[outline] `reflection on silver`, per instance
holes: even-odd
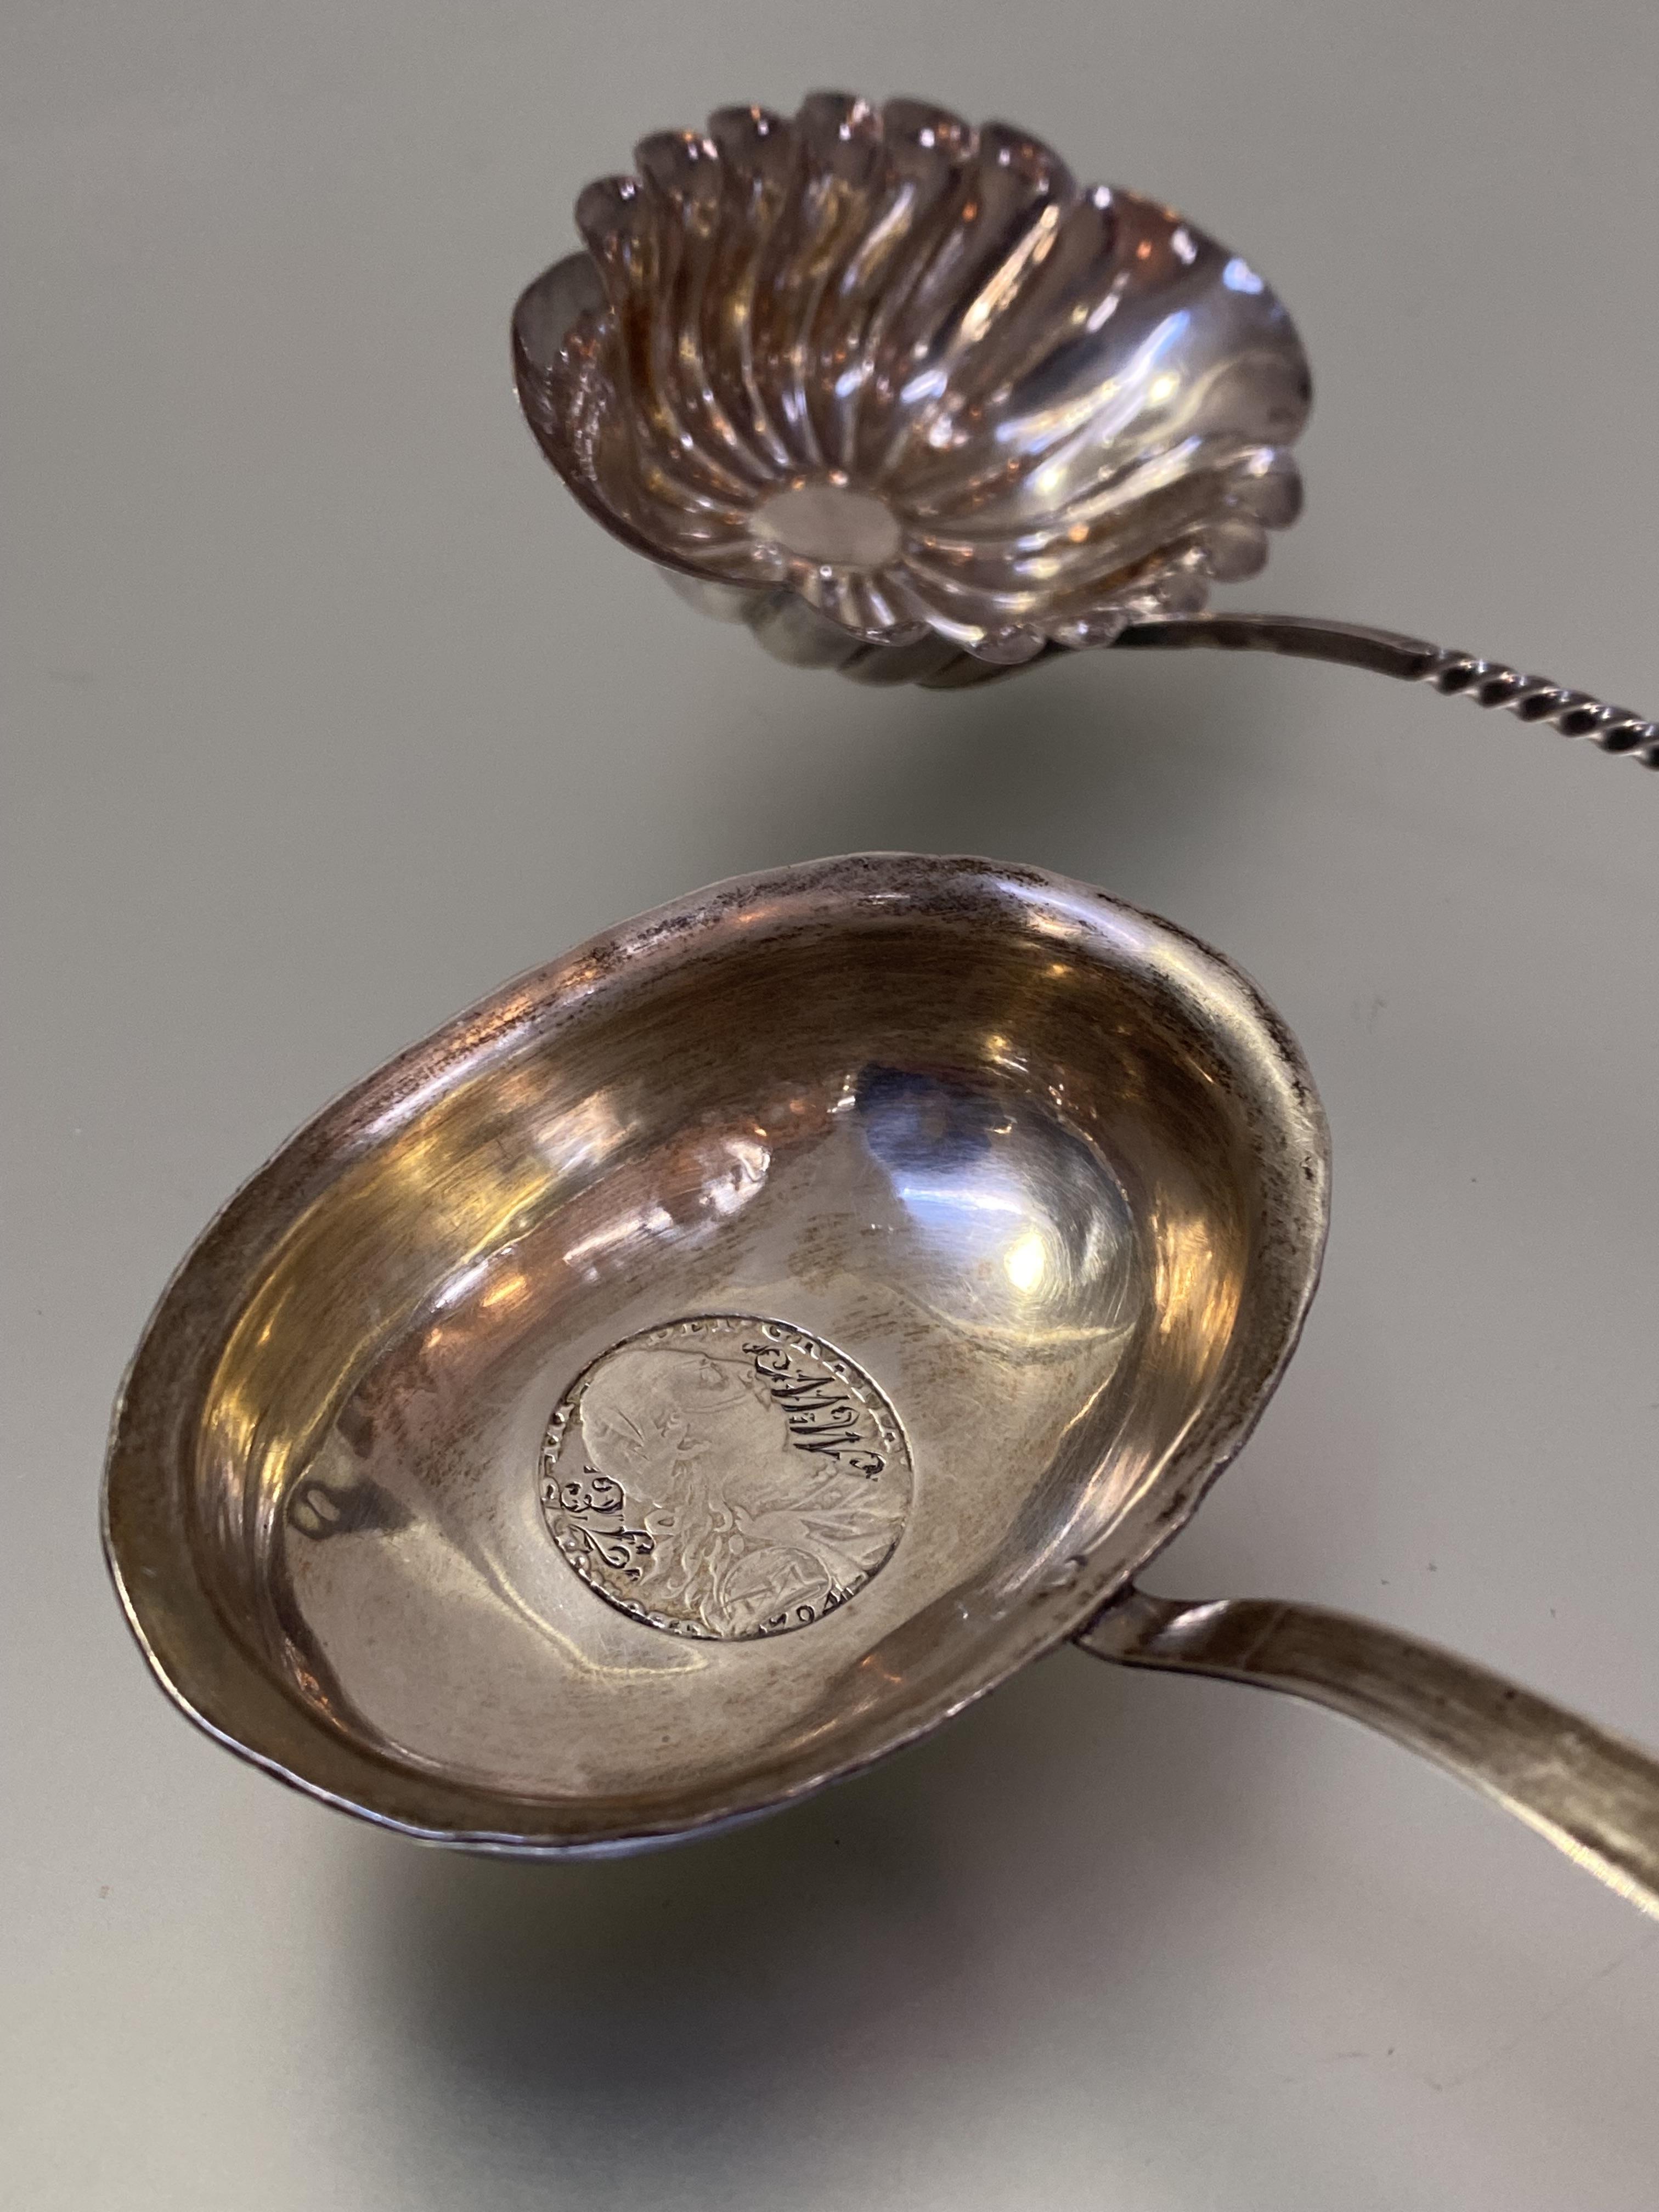
[[[716,112],[705,130],[660,133],[635,149],[636,172],[588,185],[576,209],[587,252],[549,271],[521,300],[514,324],[521,397],[543,449],[591,513],[732,614],[766,612],[802,646],[823,625],[845,645],[906,649],[918,671],[964,652],[994,667],[1018,665],[1046,647],[1108,642],[1132,618],[1200,608],[1211,580],[1252,574],[1266,559],[1266,532],[1295,519],[1300,487],[1288,452],[1310,405],[1307,362],[1285,310],[1247,263],[1170,210],[1127,190],[1080,185],[1048,146],[1003,124],[975,127],[927,103],[816,94],[790,118],[749,106]]]
[[[1315,1288],[1327,1218],[1328,1137],[1309,1072],[1281,1022],[1236,969],[1178,931],[1081,884],[981,860],[886,854],[815,862],[720,885],[611,931],[459,1018],[322,1113],[219,1215],[169,1287],[134,1360],[106,1474],[106,1542],[127,1616],[172,1695],[221,1741],[324,1799],[411,1834],[516,1852],[604,1851],[708,1827],[781,1803],[911,1741],[1067,1636],[1114,1661],[1230,1675],[1330,1704],[1447,1765],[1634,1899],[1659,1911],[1659,1767],[1642,1749],[1398,1632],[1289,1604],[1160,1602],[1133,1584],[1246,1439],[1290,1356]]]
[[[775,1634],[819,1620],[860,1591],[890,1556],[904,1525],[912,1476],[897,1418],[870,1376],[815,1337],[760,1318],[702,1316],[652,1330],[601,1357],[555,1410],[542,1454],[541,1500],[550,1532],[579,1577],[619,1609],[665,1631],[726,1640]]]
[[[541,448],[590,514],[661,567],[684,599],[715,618],[744,623],[776,658],[871,683],[951,689],[996,679],[1079,646],[1219,647],[1325,659],[1419,681],[1659,769],[1659,722],[1498,661],[1359,624],[1268,615],[1203,615],[1209,583],[1250,576],[1265,562],[1267,532],[1297,519],[1301,486],[1289,453],[1310,403],[1308,365],[1286,313],[1252,266],[1169,210],[1121,188],[1079,187],[1051,149],[1008,125],[972,126],[930,104],[817,94],[790,119],[753,106],[717,111],[704,131],[659,133],[635,149],[638,173],[599,180],[577,202],[585,249],[555,264],[522,293],[512,320],[520,400]]]

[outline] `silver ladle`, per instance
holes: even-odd
[[[1295,1041],[1244,975],[1184,933],[1081,884],[986,861],[888,854],[816,862],[721,884],[610,931],[498,993],[370,1077],[299,1133],[210,1224],[163,1295],[124,1387],[106,1469],[106,1546],[129,1622],[173,1698],[216,1738],[313,1796],[421,1838],[518,1855],[614,1850],[696,1832],[781,1805],[910,1741],[1067,1638],[1103,1657],[1290,1690],[1370,1724],[1483,1790],[1632,1901],[1659,1913],[1659,1761],[1620,1737],[1397,1630],[1297,1604],[1160,1601],[1133,1583],[1245,1442],[1291,1357],[1316,1287],[1326,1230],[1329,1160],[1324,1115]]]
[[[748,1818],[869,1765],[1068,1638],[1103,1657],[1290,1690],[1366,1723],[1470,1782],[1644,1910],[1659,1913],[1659,1762],[1638,1747],[1399,1631],[1293,1603],[1161,1601],[1134,1583],[1248,1437],[1298,1340],[1324,1249],[1329,1158],[1324,1117],[1298,1048],[1246,977],[1185,934],[1082,884],[983,861],[869,854],[742,878],[618,927],[460,1016],[321,1113],[212,1222],[163,1295],[123,1387],[105,1475],[105,1546],[127,1620],[169,1694],[216,1739],[315,1797],[422,1839],[528,1856],[627,1850]],[[820,95],[791,123],[746,108],[640,148],[640,175],[589,187],[578,214],[589,246],[532,285],[514,317],[520,388],[535,432],[583,504],[708,607],[746,620],[771,650],[869,680],[963,684],[1089,645],[1255,645],[1423,678],[1659,764],[1653,724],[1429,646],[1346,626],[1199,613],[1210,580],[1251,573],[1297,505],[1291,443],[1308,408],[1307,366],[1285,312],[1245,263],[1133,194],[1080,189],[1036,141],[920,106]]]
[[[745,623],[778,658],[876,684],[975,684],[1080,647],[1249,649],[1342,663],[1434,686],[1659,768],[1659,723],[1510,666],[1381,629],[1289,616],[1202,612],[1212,583],[1247,578],[1266,562],[1268,532],[1296,520],[1302,494],[1291,451],[1311,404],[1308,362],[1285,309],[1250,265],[1171,210],[1121,188],[1083,187],[1045,144],[1000,123],[976,128],[926,102],[812,94],[793,118],[748,106],[717,111],[703,131],[660,132],[635,148],[635,173],[591,183],[576,203],[584,249],[555,264],[522,294],[513,315],[513,349],[522,409],[545,455],[591,515],[653,562],[702,611]]]

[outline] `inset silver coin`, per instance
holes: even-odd
[[[634,1336],[597,1358],[562,1399],[550,1422],[540,1457],[540,1499],[549,1528],[566,1559],[592,1589],[621,1611],[666,1632],[720,1640],[754,1638],[807,1626],[843,1605],[884,1566],[900,1540],[913,1487],[910,1454],[896,1414],[877,1384],[854,1362],[820,1339],[774,1320],[716,1314],[678,1320]]]

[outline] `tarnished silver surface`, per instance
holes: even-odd
[[[209,1730],[300,1787],[407,1832],[506,1851],[602,1850],[692,1831],[779,1804],[911,1740],[1069,1634],[1105,1656],[1242,1675],[1338,1704],[1478,1783],[1638,1901],[1659,1906],[1659,1770],[1646,1754],[1408,1639],[1288,1607],[1163,1607],[1130,1585],[1248,1435],[1294,1346],[1320,1267],[1328,1186],[1324,1118],[1294,1041],[1240,973],[1179,931],[1079,884],[983,861],[874,854],[811,864],[719,886],[599,937],[467,1013],[322,1114],[235,1198],[184,1264],[142,1343],[116,1422],[105,1489],[108,1550],[128,1616],[163,1683]]]
[[[1659,768],[1659,722],[1501,664],[1366,625],[1267,615],[1204,617],[1211,582],[1247,579],[1266,563],[1268,532],[1297,520],[1301,483],[1290,453],[1311,404],[1309,365],[1285,310],[1248,263],[1170,210],[1119,187],[1081,187],[1042,142],[1000,123],[975,128],[932,105],[822,93],[789,119],[755,106],[718,110],[705,131],[656,133],[635,148],[636,173],[595,181],[576,203],[586,250],[557,261],[520,295],[511,323],[519,398],[541,449],[590,514],[663,568],[682,598],[714,619],[744,623],[775,658],[873,684],[962,689],[1085,646],[1224,646],[1333,660],[1424,681]]]

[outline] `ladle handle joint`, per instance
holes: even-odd
[[[1567,736],[1588,738],[1609,752],[1629,757],[1643,765],[1659,769],[1659,723],[1510,666],[1413,637],[1360,625],[1290,616],[1224,613],[1133,623],[1119,635],[1112,649],[1191,649],[1254,650],[1338,663],[1431,685],[1443,695],[1466,697],[1484,707],[1504,708],[1526,722],[1546,722]]]
[[[1256,1600],[1171,1601],[1133,1590],[1108,1607],[1075,1640],[1085,1650],[1121,1663],[1214,1676],[1283,1692],[1333,1709],[1425,1757],[1509,1810],[1626,1899],[1659,1918],[1659,1760],[1641,1747],[1461,1657],[1387,1626],[1311,1606]]]

